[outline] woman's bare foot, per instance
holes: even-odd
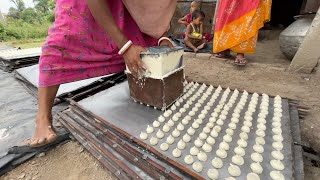
[[[57,138],[57,134],[56,133],[52,127],[52,117],[41,116],[39,115],[38,114],[36,122],[37,121],[36,129],[32,138],[30,141],[30,146],[33,147],[38,147],[43,146],[50,143],[54,142]]]

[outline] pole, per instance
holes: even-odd
[[[216,21],[218,9],[220,2],[220,0],[216,0],[216,3],[214,15],[212,25],[212,32],[214,35],[215,29]]]

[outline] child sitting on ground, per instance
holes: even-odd
[[[192,21],[192,13],[197,10],[200,10],[201,6],[201,2],[199,1],[192,1],[190,8],[190,12],[186,15],[178,20],[178,23],[183,24],[186,26],[188,26]]]
[[[186,46],[190,48],[195,52],[196,52],[200,49],[204,48],[205,44],[206,44],[206,40],[203,36],[203,21],[205,17],[205,13],[199,10],[196,10],[192,15],[192,22],[188,25],[186,29],[186,33],[184,41]]]

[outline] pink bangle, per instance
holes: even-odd
[[[124,54],[125,51],[133,44],[131,40],[130,40],[119,50],[118,54],[120,55]]]

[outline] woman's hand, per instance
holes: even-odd
[[[126,64],[128,68],[133,75],[133,76],[138,77],[139,77],[144,73],[146,69],[140,57],[140,53],[145,50],[143,47],[135,45],[132,45],[124,52],[123,56]]]

